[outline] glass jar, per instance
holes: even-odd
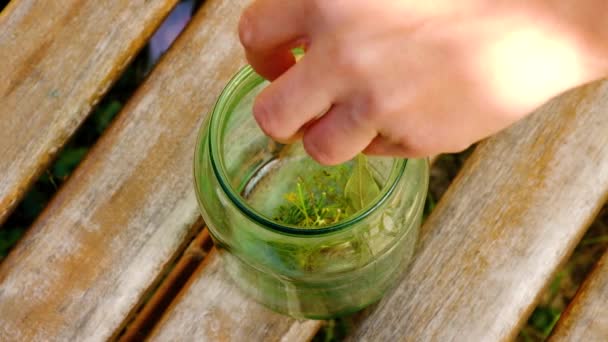
[[[394,285],[411,260],[418,238],[429,177],[429,165],[427,159],[408,159],[368,157],[369,169],[380,190],[375,199],[344,220],[317,228],[301,227],[281,223],[273,218],[273,212],[282,202],[299,177],[332,172],[336,169],[319,165],[307,156],[301,144],[283,145],[275,142],[264,135],[255,122],[251,110],[255,96],[268,84],[247,65],[227,85],[201,129],[196,146],[194,171],[197,196],[203,216],[229,275],[243,291],[259,302],[276,311],[298,318],[325,319],[353,313],[375,302]],[[337,167],[352,173],[354,161]]]

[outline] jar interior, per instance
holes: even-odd
[[[310,201],[314,193],[323,192],[323,203],[317,209],[338,207],[341,196],[343,198],[346,183],[352,178],[357,166],[355,159],[337,166],[324,166],[319,164],[306,154],[301,142],[285,145],[274,141],[265,135],[256,122],[252,114],[252,108],[255,98],[269,83],[256,74],[252,72],[228,94],[231,98],[224,102],[226,107],[222,109],[223,115],[211,123],[211,131],[216,130],[215,139],[219,153],[219,164],[225,177],[224,181],[239,195],[241,200],[259,214],[270,220],[286,225],[291,225],[281,219],[279,208],[289,203],[289,196],[299,204],[298,197]],[[396,159],[383,157],[366,157],[366,166],[372,176],[361,186],[378,189],[377,197],[363,207],[351,208],[351,213],[361,211],[373,205],[388,189],[398,168]],[[299,225],[295,226],[302,228],[313,228]],[[313,201],[319,200],[320,196]]]

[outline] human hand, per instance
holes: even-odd
[[[606,73],[605,55],[596,48],[596,36],[577,26],[579,16],[561,16],[563,6],[554,5],[559,1],[489,1],[477,0],[455,1],[382,0],[257,0],[245,11],[238,29],[250,63],[258,73],[273,81],[257,98],[253,111],[258,124],[271,137],[282,142],[290,142],[301,136],[307,152],[322,164],[336,164],[349,160],[361,151],[370,154],[415,157],[463,150],[472,143],[504,128],[521,118],[552,97],[572,87],[602,77]],[[289,49],[301,45],[306,46],[306,55],[296,65]],[[583,0],[604,7],[603,0]]]

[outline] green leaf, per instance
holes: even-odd
[[[379,195],[380,191],[378,184],[375,181],[368,167],[367,159],[363,154],[359,154],[356,159],[356,164],[351,175],[346,184],[344,192],[347,199],[354,210],[355,211],[360,210],[370,203]]]
[[[8,228],[0,230],[0,260],[7,255],[9,250],[17,241],[21,237],[25,231],[25,229],[20,227],[14,228]]]
[[[59,156],[52,168],[53,174],[56,178],[61,179],[65,179],[76,167],[80,162],[87,152],[88,148],[83,147],[79,148],[66,148]]]
[[[545,336],[548,336],[559,319],[560,315],[560,311],[550,307],[538,306],[534,311],[532,315],[529,320],[529,324],[530,324]]]
[[[551,297],[553,297],[557,295],[561,287],[561,283],[564,278],[565,278],[566,274],[565,270],[561,270],[563,271],[558,272],[551,283],[549,288],[550,290]]]
[[[28,220],[34,220],[42,211],[46,205],[49,199],[50,195],[47,193],[36,187],[35,187],[26,193],[26,194],[21,205],[20,204],[21,214]]]
[[[95,123],[96,129],[99,134],[103,133],[104,131],[113,119],[118,113],[122,109],[122,105],[118,100],[113,100],[106,105],[103,105],[98,108],[93,115],[93,119]]]

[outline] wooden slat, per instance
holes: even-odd
[[[208,0],[203,7],[104,135],[20,242],[0,266],[0,341],[98,341],[116,337],[140,303],[143,296],[191,240],[195,223],[199,218],[192,179],[193,151],[199,126],[227,81],[244,63],[236,32],[238,13],[246,1]]]
[[[151,297],[145,304],[141,311],[137,313],[134,321],[129,323],[125,332],[120,335],[119,341],[140,341],[146,337],[162,315],[175,296],[179,293],[181,289],[204,258],[213,245],[208,230],[204,228],[190,244],[166,278],[162,279],[158,289],[156,289]]]
[[[190,282],[153,331],[149,341],[305,341],[310,341],[322,324],[322,321],[298,321],[276,313],[245,297],[223,270],[221,260],[214,250],[194,274]]]
[[[406,276],[394,292],[386,296],[354,332],[350,340],[390,341],[394,340],[445,341],[496,341],[513,339],[531,311],[540,292],[548,283],[559,264],[566,259],[608,196],[608,82],[590,85],[554,100],[530,117],[479,146],[426,222],[422,242],[416,257]]]
[[[94,0],[68,0],[56,1],[12,0],[0,16],[0,107],[0,195],[0,224],[4,221],[29,186],[44,169],[90,111],[93,106],[116,78],[124,67],[135,55],[177,1],[169,0],[104,1],[103,5]]]
[[[608,254],[606,252],[593,271],[585,281],[577,293],[573,301],[562,315],[549,341],[551,342],[570,341],[608,341]]]

